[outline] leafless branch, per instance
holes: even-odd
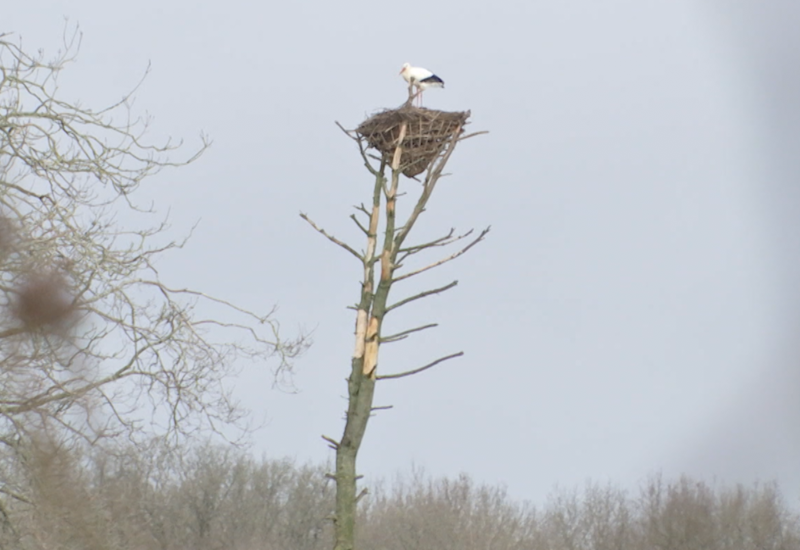
[[[381,337],[381,343],[389,343],[401,340],[407,338],[410,334],[431,328],[437,327],[439,324],[433,323],[414,328],[389,336]]]
[[[362,262],[364,262],[364,256],[342,241],[331,235],[321,228],[304,213],[300,213],[300,217],[309,223],[314,229],[334,243],[352,254]]]
[[[248,426],[243,411],[231,397],[225,380],[247,361],[260,363],[276,354],[280,359],[277,377],[291,372],[290,360],[308,345],[303,339],[283,340],[271,312],[262,315],[205,293],[164,284],[156,267],[159,257],[184,245],[185,239],[173,240],[165,233],[166,219],[153,223],[153,204],[139,204],[138,188],[147,178],[165,168],[182,166],[197,159],[211,142],[201,134],[199,147],[174,160],[181,142],[149,143],[147,136],[150,120],[131,113],[132,91],[110,105],[92,109],[59,98],[58,73],[75,57],[78,40],[69,40],[53,62],[29,54],[5,35],[0,38],[0,307],[5,308],[0,318],[0,431],[5,441],[29,439],[36,430],[49,433],[55,440],[86,448],[120,436],[143,445],[157,425],[172,442],[203,431],[222,431],[225,424],[246,432]],[[20,463],[20,446],[5,445],[0,451],[0,467]],[[0,480],[0,492],[27,497],[31,487]],[[200,312],[213,303],[216,316],[206,317]]]
[[[422,292],[399,301],[391,305],[386,307],[386,313],[398,308],[410,302],[433,295],[438,294],[457,286],[458,281],[453,281],[445,286]]]
[[[368,155],[364,147],[361,139],[356,135],[354,131],[349,131],[344,128],[340,123],[336,122],[335,123],[345,134],[356,142],[358,146],[360,154],[368,171],[375,176],[379,176],[381,174],[380,170],[373,167],[369,160]]]
[[[416,204],[404,225],[394,238],[395,248],[400,250],[404,242],[409,233],[424,210],[444,167],[452,154],[457,143],[456,137],[452,137],[440,157],[430,167],[423,185],[423,190]],[[452,135],[457,137],[461,131],[459,127]]]
[[[0,487],[0,493],[4,494],[16,500],[23,502],[27,504],[31,504],[32,503],[30,499],[23,495],[8,489],[4,487]]]
[[[447,234],[443,236],[423,244],[398,249],[398,254],[412,254],[432,247],[443,246],[464,238],[472,233],[474,230],[470,229],[467,233],[454,237],[455,228],[451,228]],[[402,229],[402,225],[398,230],[398,231]]]
[[[359,141],[358,137],[353,131],[345,129],[343,125],[342,125],[337,121],[335,121],[336,126],[348,137],[356,142]]]
[[[397,379],[419,373],[429,369],[445,361],[465,355],[463,352],[459,352],[446,356],[442,357],[434,361],[416,369],[399,373],[382,375],[376,376],[377,380]]]
[[[439,266],[455,259],[467,252],[471,248],[478,243],[482,241],[490,230],[490,226],[481,232],[476,238],[460,250],[450,255],[424,267],[418,269],[393,278],[395,283],[396,282],[406,279],[424,272]]]
[[[480,131],[472,133],[460,137],[459,136],[458,141],[462,141],[479,135],[487,134],[490,132],[488,131]]]
[[[350,218],[353,220],[353,221],[358,227],[365,235],[369,235],[369,233],[368,229],[361,224],[358,220],[355,214],[351,214]]]

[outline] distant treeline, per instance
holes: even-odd
[[[326,478],[324,466],[298,465],[288,460],[256,459],[235,448],[206,445],[178,457],[154,445],[150,453],[139,450],[79,459],[61,450],[31,454],[24,475],[35,496],[26,503],[7,495],[3,496],[4,527],[0,536],[0,548],[36,549],[281,550],[326,550],[332,547],[330,517],[333,507],[333,484]],[[379,484],[361,499],[359,548],[366,550],[784,550],[800,549],[800,522],[773,485],[717,488],[685,478],[669,481],[654,477],[636,494],[628,494],[613,487],[591,485],[579,491],[557,491],[542,508],[514,502],[502,488],[474,484],[467,475],[436,480],[414,472],[388,485]]]

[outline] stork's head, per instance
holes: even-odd
[[[410,63],[404,63],[400,72],[401,75],[407,71],[411,66]]]

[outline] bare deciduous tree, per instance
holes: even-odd
[[[291,360],[308,345],[304,338],[281,340],[271,312],[263,316],[195,291],[168,285],[161,280],[155,262],[164,253],[184,245],[165,234],[166,224],[135,199],[143,180],[168,167],[177,167],[196,160],[209,144],[206,140],[190,158],[175,163],[168,156],[178,148],[176,144],[150,145],[144,137],[149,122],[130,113],[129,96],[98,111],[61,98],[57,77],[78,52],[80,33],[66,32],[63,50],[51,61],[29,53],[9,35],[0,35],[0,312],[0,461],[13,461],[30,452],[33,437],[51,439],[54,444],[96,444],[109,437],[123,435],[133,440],[156,431],[172,435],[175,440],[202,429],[220,430],[225,423],[246,427],[244,413],[231,398],[223,381],[246,360],[261,362],[275,356],[278,376],[291,370]],[[26,501],[31,491],[20,476],[0,478],[1,507],[8,498]],[[215,317],[201,315],[206,302],[214,306]]]
[[[333,502],[332,485],[323,475],[325,468],[299,465],[287,460],[253,460],[240,449],[229,446],[205,444],[184,448],[180,454],[172,453],[165,460],[159,459],[157,446],[152,454],[134,454],[137,449],[130,449],[113,459],[101,454],[103,461],[90,464],[84,477],[95,478],[95,487],[89,491],[108,510],[112,511],[114,521],[101,531],[105,541],[113,542],[118,538],[114,529],[135,535],[128,540],[145,542],[131,548],[154,547],[172,550],[197,550],[275,548],[318,550],[329,547],[331,536],[330,522],[325,519]],[[120,543],[106,546],[120,548]]]
[[[456,286],[458,281],[407,296],[391,304],[389,297],[395,284],[419,275],[461,256],[486,236],[489,227],[475,235],[472,230],[459,235],[453,229],[432,241],[410,244],[409,237],[430,199],[457,144],[477,134],[464,135],[464,128],[470,113],[437,111],[412,107],[413,91],[410,85],[408,101],[399,109],[384,111],[366,120],[354,131],[343,130],[357,145],[367,170],[374,178],[370,202],[357,207],[351,218],[366,238],[365,248],[360,251],[321,228],[306,215],[301,214],[316,230],[357,259],[362,270],[361,291],[356,307],[355,345],[348,382],[348,404],[344,432],[339,440],[324,436],[336,453],[336,470],[332,476],[338,485],[334,518],[337,550],[353,550],[354,544],[357,500],[360,496],[357,492],[356,458],[363,439],[369,418],[374,413],[373,402],[376,381],[395,379],[419,373],[463,354],[458,352],[441,357],[425,365],[397,373],[377,374],[380,345],[405,339],[414,333],[434,327],[433,323],[411,328],[388,336],[382,332],[385,316],[401,307],[427,297],[439,294]],[[406,220],[396,218],[401,176],[414,179],[422,174],[419,191],[409,186],[405,193],[416,194],[416,199]],[[413,265],[421,254],[442,249],[451,245],[458,247],[455,251],[436,260]],[[377,157],[368,153],[370,148],[379,151]]]
[[[797,515],[790,513],[774,485],[757,485],[750,488],[742,487],[714,489],[705,483],[692,480],[685,476],[669,484],[657,476],[652,478],[642,491],[635,514],[638,520],[638,539],[640,548],[657,548],[666,550],[688,548],[708,548],[714,550],[794,550],[800,548],[800,522]]]
[[[89,457],[60,452],[40,452],[32,469],[43,468],[41,489],[51,494],[40,508],[27,508],[19,521],[27,537],[20,537],[6,529],[0,529],[0,547],[31,550],[76,548],[81,550],[157,548],[163,550],[198,550],[274,548],[321,550],[333,544],[333,528],[326,518],[334,504],[332,485],[323,475],[325,466],[298,465],[286,460],[254,460],[239,449],[218,445],[192,445],[175,454],[156,441],[147,449],[119,446],[115,455],[97,452]],[[621,550],[685,549],[734,550],[800,550],[800,521],[772,485],[715,489],[685,478],[669,483],[654,478],[633,498],[614,486],[588,485],[583,491],[559,490],[540,509],[513,501],[503,488],[477,484],[463,474],[454,479],[432,479],[416,472],[397,477],[388,489],[378,482],[359,508],[358,545],[379,550],[416,550],[430,548],[445,550]],[[691,515],[699,509],[703,511],[698,518]]]
[[[503,488],[476,485],[467,475],[462,474],[456,479],[426,479],[421,475],[415,475],[408,482],[399,478],[389,491],[379,489],[373,492],[362,512],[362,518],[367,520],[359,532],[359,543],[366,548],[380,548],[386,550],[416,550],[422,548],[433,548],[444,550],[489,549],[498,550],[519,550],[538,547],[532,545],[539,530],[535,512],[531,507],[517,505],[510,500]]]

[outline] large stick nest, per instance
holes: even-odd
[[[372,116],[359,125],[355,132],[371,147],[379,151],[386,162],[391,165],[396,148],[399,144],[402,148],[402,156],[400,162],[400,169],[405,176],[412,177],[424,172],[437,157],[450,139],[457,138],[470,115],[470,111],[462,112],[449,112],[419,108],[404,104],[401,108],[382,111]],[[402,143],[398,143],[403,123],[407,126],[405,136]]]

